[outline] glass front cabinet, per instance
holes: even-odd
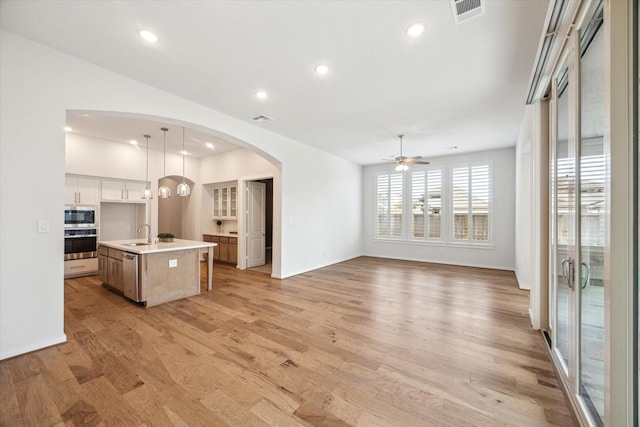
[[[237,184],[233,184],[215,185],[212,189],[212,219],[216,220],[220,219],[221,220],[237,219]]]

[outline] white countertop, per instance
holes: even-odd
[[[153,253],[175,251],[191,249],[202,249],[217,246],[216,243],[180,239],[176,239],[172,242],[160,242],[150,245],[146,244],[134,246],[127,245],[127,243],[146,243],[147,239],[128,239],[130,240],[99,241],[98,244],[104,246],[132,253],[141,254],[149,254]],[[152,240],[157,240],[157,238]]]
[[[238,233],[236,232],[230,233],[232,232],[208,232],[210,233],[205,232],[204,235],[218,236],[227,237],[238,237]]]

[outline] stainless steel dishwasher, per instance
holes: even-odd
[[[133,253],[125,252],[123,255],[123,267],[124,295],[129,298],[139,303],[138,271],[138,255]]]

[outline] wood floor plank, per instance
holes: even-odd
[[[404,426],[571,426],[575,424],[553,370],[544,339],[528,325],[528,292],[518,289],[512,272],[362,257],[280,281],[258,272],[248,272],[217,264],[214,270],[214,290],[207,293],[204,279],[201,284],[203,294],[145,309],[101,285],[94,275],[65,281],[65,331],[69,342],[0,362],[0,426],[42,425],[203,426]]]

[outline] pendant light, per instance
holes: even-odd
[[[185,182],[185,129],[183,126],[183,147],[182,154],[183,172],[182,176],[183,180],[181,184],[178,185],[177,190],[177,195],[183,197],[190,196],[190,189],[189,185]]]
[[[149,141],[150,135],[143,135],[146,139],[146,184],[145,188],[143,192],[142,199],[153,199],[153,195],[151,189],[150,190],[149,171]]]
[[[163,178],[166,177],[166,133],[168,130],[168,128],[164,127],[160,129],[164,132],[163,151]],[[171,194],[171,191],[169,187],[163,185],[163,186],[159,187],[158,192],[158,198],[170,198]]]

